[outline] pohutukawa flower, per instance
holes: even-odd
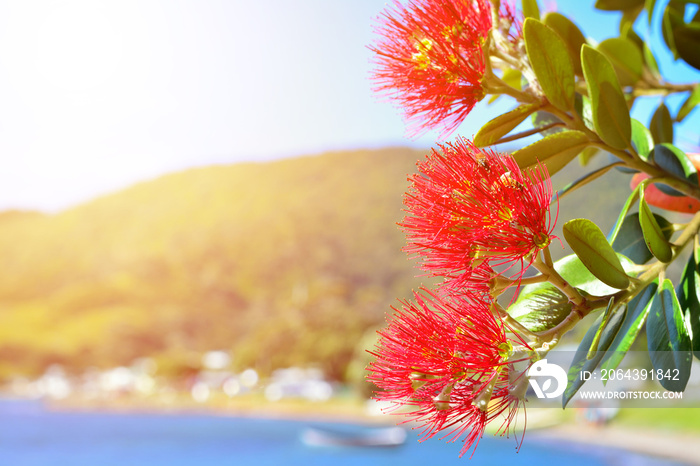
[[[440,431],[445,431],[444,438],[454,441],[462,437],[464,444],[461,455],[477,444],[483,435],[486,424],[497,418],[502,418],[501,433],[508,433],[524,395],[527,382],[523,375],[513,369],[513,346],[526,344],[517,337],[509,337],[504,323],[492,313],[488,302],[464,297],[441,298],[425,290],[423,294],[415,293],[415,302],[406,302],[385,330],[379,332],[381,337],[374,352],[376,359],[369,367],[370,374],[367,378],[383,390],[377,394],[377,399],[391,401],[395,408],[402,408],[401,413],[423,425],[421,440],[430,438]]]
[[[442,127],[444,135],[454,130],[485,94],[482,84],[486,59],[484,47],[492,22],[489,2],[485,0],[411,0],[404,6],[397,1],[385,11],[376,30],[381,37],[371,49],[377,54],[377,68],[373,76],[378,90],[396,99],[404,109],[410,130],[415,134],[427,129]]]
[[[408,244],[405,250],[423,257],[422,268],[432,274],[445,277],[457,284],[471,279],[473,270],[484,265],[492,267],[520,265],[513,277],[518,278],[538,252],[550,244],[554,225],[549,208],[552,197],[551,181],[544,166],[523,172],[511,156],[477,148],[465,138],[458,138],[456,142],[440,146],[441,151],[434,150],[418,166],[418,173],[411,178],[412,184],[405,197],[407,215],[401,225],[407,233]]]

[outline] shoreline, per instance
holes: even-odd
[[[549,428],[540,429],[530,434],[530,439],[540,442],[548,443],[559,440],[587,445],[619,449],[638,454],[680,462],[690,465],[700,465],[700,434],[694,433],[630,428],[616,425],[598,426],[574,423],[568,423]]]
[[[376,426],[389,426],[400,425],[402,417],[387,414],[374,415],[369,413],[363,401],[357,399],[335,400],[331,402],[304,402],[297,400],[285,400],[273,403],[261,402],[257,399],[231,400],[225,403],[203,404],[183,400],[167,403],[122,398],[124,399],[98,400],[68,399],[60,400],[36,400],[45,410],[62,412],[168,415],[196,415],[226,417],[253,418],[322,422],[352,423]],[[529,440],[544,444],[560,441],[622,450],[637,454],[700,466],[700,432],[640,428],[614,424],[601,426],[580,423],[572,419],[565,419],[562,412],[549,409],[528,409],[528,426],[525,443]],[[493,436],[494,432],[486,431],[485,437]],[[403,424],[404,427],[411,428],[412,424]]]

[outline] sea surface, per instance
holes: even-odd
[[[332,466],[353,465],[412,465],[429,466],[437,464],[486,465],[516,464],[520,466],[555,464],[571,466],[612,465],[639,466],[678,465],[667,460],[646,457],[621,450],[570,443],[526,438],[521,450],[516,454],[514,440],[484,436],[472,458],[458,458],[461,444],[431,439],[419,444],[418,433],[409,430],[406,442],[398,447],[361,447],[309,446],[302,441],[303,432],[309,428],[339,432],[350,435],[363,433],[377,427],[358,424],[301,421],[184,414],[163,414],[67,413],[46,410],[40,402],[0,401],[0,466],[107,466],[146,465],[150,466],[207,465],[328,465]]]

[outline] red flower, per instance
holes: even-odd
[[[404,109],[412,132],[419,133],[423,130],[442,126],[445,134],[454,130],[472,109],[485,95],[481,82],[484,74],[486,57],[483,48],[492,23],[489,3],[485,0],[411,0],[404,7],[397,1],[385,11],[377,30],[381,37],[371,49],[377,54],[377,69],[373,76],[377,84],[376,89],[396,99]]]
[[[541,166],[536,170],[522,172],[513,158],[508,155],[478,148],[464,138],[459,138],[456,142],[441,146],[442,154],[434,149],[418,167],[419,173],[411,177],[412,185],[404,198],[407,215],[401,225],[407,233],[407,251],[422,256],[424,270],[449,279],[459,286],[471,279],[472,270],[483,265],[492,267],[521,265],[517,277],[526,267],[525,261],[531,261],[538,252],[550,244],[553,225],[548,211],[552,196],[551,183],[545,167]]]
[[[514,371],[511,359],[514,344],[525,344],[520,340],[509,339],[503,322],[492,313],[487,302],[463,297],[440,298],[426,291],[425,296],[415,293],[416,303],[405,302],[402,310],[397,313],[387,329],[379,332],[381,337],[375,351],[376,360],[370,364],[368,378],[384,391],[377,394],[377,399],[391,401],[398,408],[410,408],[407,416],[423,425],[421,440],[429,438],[442,430],[451,442],[463,437],[464,445],[460,456],[477,445],[484,432],[485,425],[497,417],[506,416],[501,430],[507,434],[524,394],[522,387],[527,384],[524,376]]]

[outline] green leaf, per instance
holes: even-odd
[[[649,129],[656,144],[667,143],[673,143],[674,130],[670,112],[666,105],[662,102],[652,116]]]
[[[650,260],[653,256],[646,245],[639,220],[639,215],[636,213],[625,216],[616,238],[612,244],[614,250],[624,255],[633,261],[638,264],[643,264]],[[653,215],[659,225],[662,232],[666,240],[669,240],[674,231],[673,224],[669,222],[661,216],[653,213]]]
[[[631,137],[631,123],[627,104],[617,79],[613,66],[604,54],[587,45],[583,45],[581,53],[582,65],[587,87],[592,104],[594,124],[599,137],[610,146],[617,149],[626,149],[630,143]]]
[[[586,42],[585,37],[578,27],[567,17],[557,12],[548,12],[544,18],[544,23],[555,31],[565,42],[574,67],[575,74],[581,76],[583,75],[581,64],[580,52],[581,48]]]
[[[536,0],[522,0],[522,6],[523,16],[526,18],[533,18],[537,20],[541,19],[540,18],[540,11]]]
[[[662,34],[665,42],[671,52],[673,53],[674,59],[678,59],[679,57],[678,51],[676,47],[676,39],[674,33],[676,29],[684,24],[683,11],[678,9],[678,5],[674,5],[674,3],[670,2],[665,9],[662,19]]]
[[[590,142],[586,134],[579,131],[564,131],[546,137],[514,152],[512,155],[522,170],[534,167],[539,163],[543,163],[547,168],[550,176],[557,172],[577,156]]]
[[[700,24],[694,23],[683,26],[676,27],[673,32],[675,45],[679,56],[681,58],[689,65],[696,69],[700,70]]]
[[[517,299],[508,309],[509,314],[528,329],[534,332],[540,332],[553,328],[566,318],[571,311],[571,304],[568,297],[555,287],[548,282],[523,287]]]
[[[549,101],[560,110],[567,111],[573,108],[574,102],[574,66],[569,54],[566,43],[554,30],[539,21],[532,18],[526,18],[523,27],[523,35],[530,64],[536,76],[542,90]]]
[[[578,391],[585,382],[582,376],[582,371],[593,372],[605,354],[607,349],[615,338],[625,317],[625,308],[612,313],[608,321],[603,325],[603,316],[600,316],[587,331],[574,356],[570,367],[568,371],[568,383],[562,398],[562,407],[565,407],[571,399]],[[588,358],[590,349],[597,334],[599,334],[599,341],[597,345],[597,350]]]
[[[608,236],[607,239],[610,244],[614,243],[621,227],[624,219],[632,205],[638,198],[640,189],[643,187],[641,183],[640,185],[633,189],[628,198],[623,206],[614,226]]]
[[[522,89],[522,84],[521,86],[522,78],[522,73],[518,70],[513,69],[509,68],[504,70],[502,74],[501,79],[507,84],[515,89],[520,90]]]
[[[544,130],[540,131],[539,134],[544,137],[561,132],[566,131],[565,124],[559,118],[552,114],[552,113],[540,110],[534,113],[531,118],[533,127],[536,128],[541,128],[548,125],[554,123],[558,123],[562,126],[557,126]]]
[[[580,218],[571,220],[564,224],[563,229],[564,236],[567,242],[589,271],[604,283],[614,288],[624,289],[629,286],[629,278],[625,272],[615,252],[598,226],[588,219]]]
[[[611,297],[608,302],[605,312],[603,314],[602,321],[599,326],[595,334],[587,355],[586,359],[590,360],[596,357],[599,350],[604,350],[601,348],[599,348],[600,339],[603,331],[606,327],[615,309],[613,305],[614,303],[614,297]]]
[[[576,180],[568,184],[563,188],[556,193],[559,198],[565,194],[574,190],[598,178],[609,171],[613,167],[614,163],[610,165],[607,165],[600,168],[580,177]],[[595,149],[589,147],[579,156],[580,160],[588,149]],[[584,161],[581,161],[582,166],[583,165]]]
[[[648,24],[651,25],[656,0],[645,0],[645,8],[647,12],[648,20]]]
[[[644,0],[596,0],[594,7],[597,9],[605,11],[622,11],[635,8],[636,7],[644,5]]]
[[[620,37],[627,39],[633,42],[640,52],[643,51],[644,41],[636,32],[633,27],[636,20],[643,9],[643,5],[641,5],[632,9],[624,11],[619,25]]]
[[[698,185],[698,174],[696,168],[684,152],[672,145],[667,143],[655,145],[650,153],[649,158],[660,167],[674,177],[684,180],[691,184]],[[662,183],[655,184],[664,193],[674,196],[684,196],[684,194]]]
[[[576,94],[575,101],[575,109],[577,113],[588,129],[595,131],[591,101],[588,97]]]
[[[684,102],[678,112],[676,117],[676,121],[681,122],[700,102],[700,85],[696,85],[693,90],[688,97]]]
[[[660,226],[651,211],[644,198],[644,189],[640,190],[639,209],[639,221],[645,242],[650,252],[660,261],[666,263],[670,262],[673,256],[671,247],[663,233]]]
[[[657,61],[654,56],[651,50],[645,42],[643,45],[643,53],[644,63],[651,73],[656,80],[661,80],[662,78],[658,65]]]
[[[579,155],[579,161],[580,165],[584,167],[588,165],[588,164],[593,158],[602,152],[597,148],[592,146],[587,146]]]
[[[525,286],[521,288],[518,298],[508,309],[509,314],[534,331],[546,330],[555,326],[559,323],[569,314],[571,308],[568,298],[548,281]],[[557,261],[553,265],[555,270],[572,286],[592,296],[605,296],[619,291],[603,283],[591,274],[575,254],[571,254]],[[632,273],[638,271],[638,267],[626,257],[618,254],[618,258],[627,272]]]
[[[681,280],[676,290],[681,309],[684,313],[689,331],[692,341],[692,349],[696,358],[700,358],[700,276],[696,257],[697,249],[694,254],[691,254],[682,275]]]
[[[683,314],[672,283],[669,279],[665,279],[652,303],[647,322],[647,332],[648,348],[653,368],[664,372],[670,371],[672,376],[675,375],[673,370],[677,370],[678,380],[662,377],[658,380],[664,388],[671,391],[684,391],[689,378],[692,359],[691,342],[685,322]]]
[[[632,299],[628,305],[625,318],[615,338],[609,347],[604,357],[601,368],[609,370],[616,369],[626,354],[629,350],[644,326],[651,307],[652,300],[659,285],[655,282],[650,284],[641,291]]]
[[[686,181],[693,184],[698,184],[698,175],[697,170],[684,152],[671,144],[665,143],[655,145],[651,152],[650,158],[660,167],[675,177]]]
[[[553,264],[556,271],[572,286],[590,295],[597,296],[606,296],[620,291],[605,284],[593,275],[575,254],[570,254],[559,260]],[[636,264],[621,254],[617,254],[618,259],[621,263],[626,273],[633,274],[640,270]]]
[[[486,123],[478,132],[475,136],[473,142],[478,147],[484,147],[496,143],[499,139],[507,134],[525,120],[531,114],[541,106],[534,104],[532,105],[522,105],[509,112],[500,115]]]
[[[620,37],[605,40],[598,45],[598,50],[605,54],[612,63],[621,86],[631,86],[638,82],[642,75],[643,61],[643,57],[641,51],[631,40]]]
[[[642,123],[635,119],[631,119],[632,137],[632,144],[638,154],[644,161],[648,161],[650,151],[654,145],[653,137],[651,133]]]

